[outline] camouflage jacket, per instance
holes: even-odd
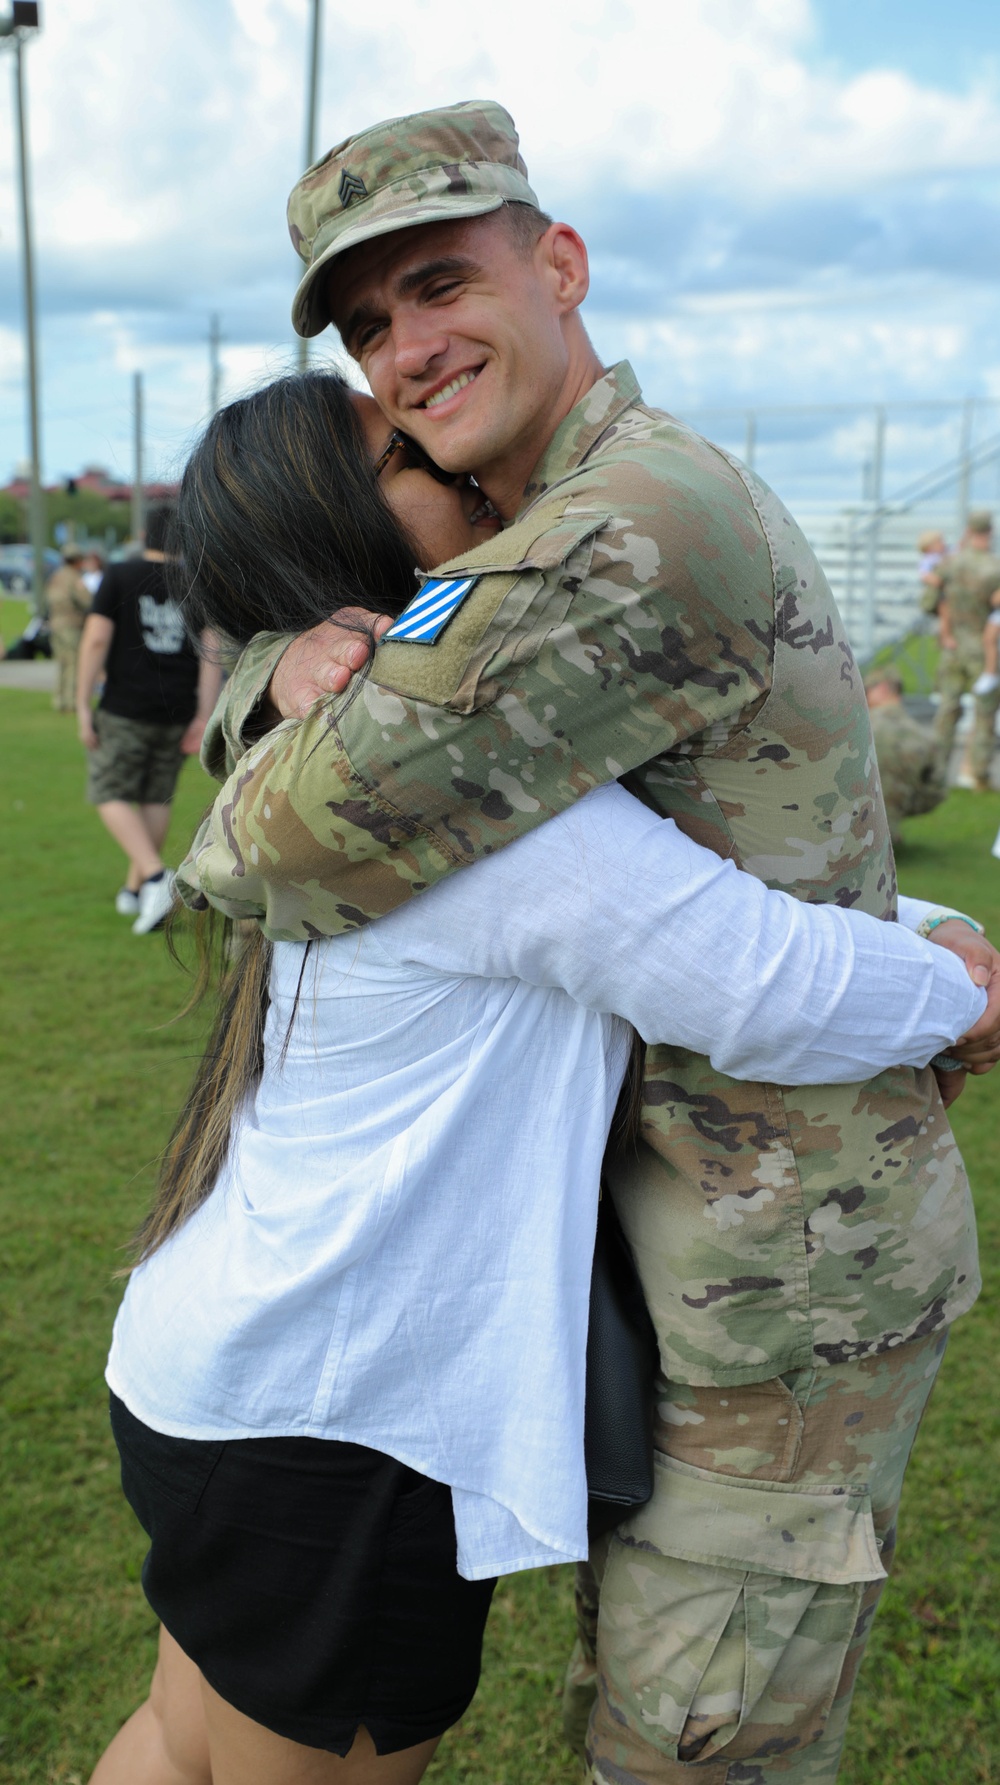
[[[354,700],[321,702],[305,721],[283,723],[239,760],[179,874],[186,900],[261,919],[271,936],[302,939],[365,924],[456,868],[532,828],[598,783],[615,776],[693,836],[777,888],[894,917],[895,875],[861,681],[827,583],[800,531],[765,484],[685,427],[643,404],[629,367],[606,374],[564,421],[539,465],[517,519],[495,540],[444,568],[475,583],[434,646],[384,642]],[[793,1089],[727,1080],[704,1057],[658,1045],[647,1050],[640,1143],[607,1159],[608,1176],[639,1262],[668,1377],[696,1384],[733,1384],[869,1354],[945,1324],[972,1303],[979,1285],[968,1183],[929,1070],[894,1069],[863,1085]],[[255,640],[236,673],[207,743],[208,765],[224,771],[287,640]]]
[[[944,560],[940,567],[940,601],[947,602],[950,623],[953,631],[972,633],[979,639],[991,611],[991,598],[1000,587],[1000,557],[991,552],[963,549]]]
[[[80,634],[91,605],[91,596],[78,573],[70,565],[64,565],[55,571],[46,585],[46,601],[50,623],[54,631]]]

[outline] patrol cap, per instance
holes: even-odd
[[[967,519],[967,531],[974,533],[982,533],[991,532],[993,528],[993,516],[990,511],[983,509],[969,512]]]
[[[64,545],[61,549],[61,554],[62,560],[66,563],[81,561],[86,554],[82,548],[77,544],[71,542]]]
[[[538,206],[518,149],[518,136],[511,116],[493,101],[471,101],[386,121],[345,140],[305,172],[294,187],[288,203],[288,222],[292,243],[308,268],[296,291],[291,315],[296,333],[308,337],[319,334],[331,320],[323,297],[324,273],[335,257],[367,240],[412,226],[480,216],[513,201]]]

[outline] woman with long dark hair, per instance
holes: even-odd
[[[698,1049],[728,1073],[793,1083],[861,1079],[899,1060],[921,1065],[979,1018],[984,1001],[956,959],[893,927],[829,907],[808,907],[738,873],[612,785],[365,930],[305,945],[249,937],[230,964],[209,1046],[164,1155],[159,1185],[117,1323],[107,1372],[126,1494],[151,1540],[142,1583],[163,1628],[152,1692],[99,1762],[93,1785],[411,1785],[476,1689],[483,1625],[497,1574],[587,1554],[587,1499],[582,1440],[587,1305],[601,1162],[636,1036]],[[466,550],[497,525],[476,488],[443,476],[334,376],[282,379],[216,415],[185,472],[177,522],[190,624],[240,644],[262,629],[303,630],[337,609],[400,612],[413,592],[412,571]]]

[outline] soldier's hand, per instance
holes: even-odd
[[[297,637],[287,649],[278,664],[268,690],[268,702],[276,719],[304,717],[318,700],[346,689],[353,673],[363,667],[370,657],[374,643],[392,623],[391,617],[359,609],[342,609],[334,618]]]
[[[931,940],[947,948],[962,958],[971,979],[987,991],[988,1001],[984,1014],[950,1051],[971,1072],[978,1075],[991,1070],[1000,1057],[1000,954],[986,938],[979,935],[961,920],[955,919],[939,925],[932,932]]]
[[[80,741],[87,750],[97,749],[98,739],[91,710],[89,707],[78,710],[78,732]]]

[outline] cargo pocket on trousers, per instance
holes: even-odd
[[[884,1578],[867,1490],[848,1486],[808,1488],[718,1475],[657,1454],[654,1498],[612,1538],[602,1584],[598,1652],[610,1719],[669,1758],[682,1762],[747,1759],[759,1751],[787,1753],[816,1739],[825,1723],[853,1634],[866,1583]]]

